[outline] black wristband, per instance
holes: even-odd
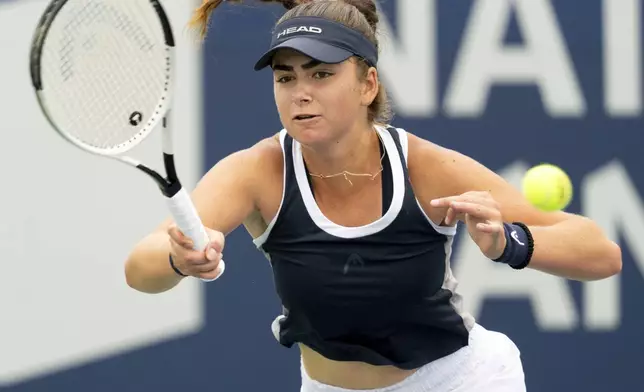
[[[174,262],[171,254],[169,254],[169,263],[171,267],[175,272],[177,274],[183,277],[187,277],[188,275],[183,274],[174,264]]]
[[[518,270],[523,269],[528,266],[532,256],[534,248],[534,243],[533,238],[528,228],[525,224],[518,222],[511,223],[513,224],[504,223],[504,229],[506,241],[506,245],[503,254],[498,258],[492,261],[507,264],[514,269]]]

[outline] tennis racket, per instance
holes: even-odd
[[[30,67],[32,82],[40,107],[52,127],[69,142],[87,152],[114,159],[138,169],[154,180],[167,200],[167,206],[179,229],[193,241],[195,250],[206,249],[209,238],[188,193],[180,184],[175,168],[170,120],[175,43],[170,22],[160,2],[156,0],[54,0],[49,3],[35,30],[30,56]],[[131,157],[122,155],[137,146],[159,126],[162,130],[162,147],[165,176]],[[225,266],[223,259],[219,266],[219,277],[223,273]]]

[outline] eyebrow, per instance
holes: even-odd
[[[276,64],[272,66],[273,71],[274,70],[287,71],[293,71],[295,67],[283,64]],[[322,62],[317,60],[312,60],[302,65],[301,68],[305,70],[313,68],[321,64],[322,64]]]

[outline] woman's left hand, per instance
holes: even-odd
[[[459,220],[466,224],[469,234],[472,239],[477,245],[485,256],[493,260],[498,258],[503,254],[506,244],[503,222],[499,204],[493,198],[489,192],[481,191],[472,191],[456,196],[447,197],[433,200],[431,202],[431,207],[447,208],[446,216],[443,222],[447,225],[455,225]]]

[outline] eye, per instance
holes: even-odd
[[[293,78],[293,77],[285,75],[284,76],[280,76],[276,77],[276,83],[285,83],[292,80]]]
[[[316,79],[324,79],[329,77],[333,75],[332,73],[323,71],[318,71],[313,74],[313,78]]]

